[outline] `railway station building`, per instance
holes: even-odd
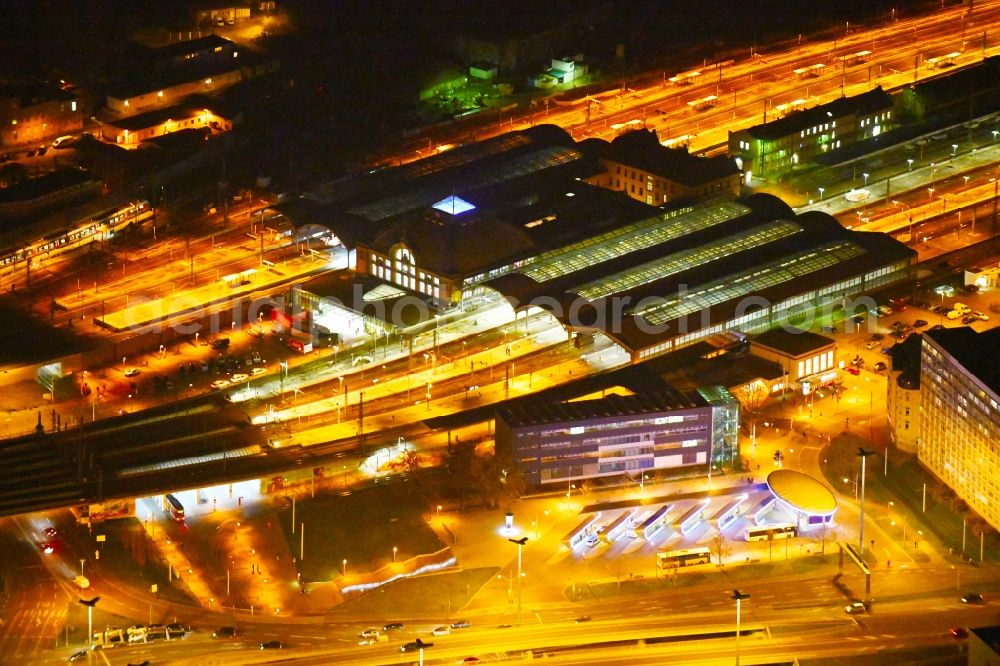
[[[545,312],[571,335],[604,336],[637,363],[725,333],[754,334],[785,324],[808,330],[820,314],[849,306],[851,298],[909,277],[916,253],[885,234],[849,231],[824,212],[812,211],[798,215],[777,197],[759,193],[739,200],[724,196],[653,206],[588,182],[603,172],[602,165],[558,127],[541,126],[452,150],[363,179],[334,182],[313,194],[260,211],[266,226],[285,228],[308,245],[312,235],[347,251],[353,275],[385,285],[429,306],[427,318],[477,310],[504,312],[507,319]],[[358,309],[364,304],[357,299],[346,307]]]
[[[821,155],[867,141],[873,141],[893,125],[893,99],[880,86],[869,91],[850,97],[841,97],[828,103],[790,113],[754,126],[729,133],[729,155],[737,159],[740,167],[748,179],[753,175],[772,176],[789,170],[797,165],[806,163]]]

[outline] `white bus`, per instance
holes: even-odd
[[[662,569],[676,567],[680,567],[692,565],[707,564],[711,561],[710,549],[706,547],[696,547],[698,548],[682,549],[667,551],[661,551],[657,553],[657,561],[658,567]]]
[[[747,526],[746,541],[759,541],[792,538],[798,536],[798,529],[796,525],[792,524],[772,524],[770,525],[761,525],[755,526],[751,525]]]

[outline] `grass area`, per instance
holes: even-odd
[[[136,518],[109,521],[93,527],[93,534],[105,534],[106,539],[101,550],[100,560],[91,564],[113,571],[115,578],[135,588],[148,592],[152,583],[157,585],[157,597],[174,603],[197,605],[196,601],[187,594],[184,584],[176,579],[168,583],[168,567],[166,561],[161,558]]]
[[[599,600],[622,595],[649,594],[675,588],[684,588],[717,583],[720,576],[725,576],[726,580],[734,585],[749,581],[757,581],[773,577],[814,572],[837,563],[837,546],[828,540],[825,554],[784,560],[784,545],[776,545],[774,552],[775,561],[725,567],[720,570],[716,565],[705,565],[673,575],[665,574],[655,578],[624,578],[620,581],[610,581],[591,584],[584,583],[566,587],[564,593],[566,598],[573,601]],[[798,543],[792,543],[789,547],[798,548]]]
[[[397,548],[397,561],[403,561],[415,555],[435,552],[444,547],[422,516],[426,508],[422,499],[414,492],[412,482],[381,485],[349,494],[296,500],[296,522],[305,524],[305,559],[298,564],[304,581],[330,581],[340,573],[343,559],[348,561],[348,573],[373,570],[393,561],[393,547]],[[278,511],[279,520],[292,553],[299,552],[300,534],[291,532],[291,505]]]
[[[335,612],[355,617],[383,620],[449,616],[455,613],[471,599],[484,584],[492,580],[499,570],[497,566],[449,572],[402,579],[376,589],[360,597],[353,599],[338,607]]]
[[[902,522],[906,523],[907,541],[933,539],[935,544],[957,555],[962,551],[963,517],[966,523],[966,558],[980,559],[980,533],[985,531],[983,560],[990,562],[1000,561],[1000,542],[995,531],[965,506],[950,489],[922,467],[914,456],[890,448],[887,472],[885,466],[884,449],[850,433],[842,433],[824,448],[820,458],[826,460],[824,475],[831,486],[853,490],[853,481],[859,472],[857,451],[860,446],[877,453],[867,459],[865,481],[866,521],[873,520],[894,537],[902,538]],[[927,555],[917,552],[916,561],[927,561]],[[926,511],[923,510],[924,487],[926,483]],[[849,480],[845,487],[844,478]]]

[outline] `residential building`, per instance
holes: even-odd
[[[900,451],[916,454],[920,443],[921,418],[920,361],[921,357],[922,335],[915,334],[909,336],[905,341],[891,346],[889,350],[889,363],[887,383],[887,414],[890,436],[894,444]]]
[[[76,94],[57,87],[37,84],[0,85],[0,146],[13,147],[37,144],[60,135],[78,133],[82,128],[83,114]]]
[[[1000,529],[1000,452],[996,444],[1000,441],[1000,327],[980,333],[969,327],[931,329],[923,334],[920,363],[920,383],[922,414],[917,452],[919,461],[953,490],[974,511],[996,529]]]
[[[806,163],[820,155],[875,139],[887,130],[893,123],[893,100],[881,87],[850,97],[844,97],[807,109],[795,111],[783,117],[775,119],[747,128],[729,132],[729,156],[737,159],[737,163],[745,175],[772,176],[788,170],[801,163]]]

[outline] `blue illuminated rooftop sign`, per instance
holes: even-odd
[[[452,195],[432,205],[432,207],[440,211],[453,215],[458,215],[475,209],[474,205],[457,196]]]

